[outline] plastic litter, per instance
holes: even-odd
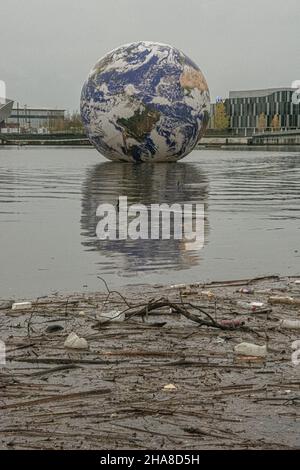
[[[96,318],[100,323],[113,322],[121,322],[125,321],[125,313],[123,313],[120,311],[116,310],[112,310],[112,311],[99,314]]]
[[[251,306],[252,310],[256,310],[258,308],[262,308],[264,307],[264,303],[263,302],[259,302],[255,301],[257,302],[251,302]]]
[[[64,347],[66,348],[73,349],[86,349],[88,348],[88,344],[86,340],[83,338],[78,337],[77,333],[71,332],[67,338],[64,343]]]
[[[300,329],[300,320],[284,319],[285,320],[281,320],[280,325],[282,328],[291,329]]]
[[[172,307],[169,309],[169,314],[171,314],[176,313],[176,309],[175,311]]]
[[[224,343],[225,341],[225,339],[220,337],[216,339],[215,342],[218,343]]]
[[[64,329],[63,326],[56,324],[54,325],[49,325],[46,329],[46,333],[54,333],[60,331]]]
[[[255,291],[251,288],[248,288],[244,287],[240,289],[239,292],[245,294],[253,294],[254,292]]]
[[[12,304],[12,310],[21,310],[28,309],[32,308],[32,303],[30,302],[16,302]]]
[[[164,386],[163,389],[166,390],[174,390],[178,388],[173,384],[168,384]]]
[[[237,301],[237,306],[248,310],[255,311],[264,307],[264,303],[263,302],[253,301],[254,302]]]
[[[247,310],[251,309],[251,304],[250,302],[242,301],[237,301],[236,304],[239,307],[246,309],[249,309]]]
[[[206,296],[210,299],[210,298],[214,298],[215,296],[213,292],[208,290],[203,290],[205,291],[201,291],[201,295]]]
[[[265,357],[267,354],[267,349],[266,345],[261,346],[251,343],[243,342],[237,345],[236,345],[234,349],[237,354],[247,356]]]

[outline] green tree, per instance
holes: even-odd
[[[226,112],[225,106],[223,102],[219,102],[215,104],[214,123],[214,127],[217,129],[227,129],[229,126],[229,117]]]

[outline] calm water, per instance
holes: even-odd
[[[215,280],[250,277],[272,273],[289,274],[300,274],[300,152],[208,150],[195,151],[181,163],[137,166],[107,162],[92,149],[48,148],[0,148],[0,264],[1,268],[0,297],[6,298],[10,296],[28,297],[46,294],[55,291],[96,290],[101,284],[96,275],[101,275],[114,287],[136,283],[176,283],[211,279]],[[97,222],[96,209],[100,203],[109,202],[115,203],[119,195],[128,196],[128,203],[200,202],[205,204],[205,244],[203,249],[191,251],[183,241],[99,241],[95,234]]]

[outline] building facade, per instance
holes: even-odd
[[[268,89],[256,90],[234,91],[229,91],[229,98],[217,100],[217,103],[211,103],[211,115],[209,125],[210,131],[216,131],[220,130],[216,124],[221,119],[215,119],[219,111],[220,114],[220,108],[219,104],[222,103],[223,109],[221,112],[224,112],[228,118],[228,127],[221,129],[234,134],[250,135],[254,133],[266,131],[283,130],[295,130],[300,129],[300,104],[294,104],[292,97],[296,90],[293,88],[266,88]]]
[[[50,131],[56,127],[58,123],[64,120],[65,116],[65,110],[61,109],[34,108],[30,108],[26,106],[22,107],[14,107],[9,117],[5,121],[5,126],[8,132],[37,132],[46,130]]]
[[[274,127],[274,116],[276,116],[276,124],[279,129],[295,129],[300,128],[300,105],[292,103],[292,96],[295,91],[293,88],[273,88],[269,89],[240,91],[230,91],[229,98],[224,101],[226,110],[229,117],[229,127],[233,130],[241,130],[245,129],[260,130],[262,115],[264,115],[265,128],[268,130]]]

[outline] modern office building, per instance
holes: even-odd
[[[300,128],[300,105],[292,103],[292,96],[295,91],[293,88],[272,88],[267,89],[240,91],[230,91],[229,98],[225,100],[226,111],[230,119],[229,125],[231,129],[242,129],[249,128],[256,129],[260,128],[259,121],[260,116],[264,115],[265,123],[265,128],[272,128],[272,124],[275,115],[278,124],[278,128]]]
[[[12,110],[11,114],[5,121],[6,126],[7,130],[25,132],[37,132],[41,129],[45,129],[50,130],[56,127],[57,123],[64,120],[65,114],[65,109],[30,108],[26,106],[22,107],[17,107],[15,106]]]
[[[300,129],[300,104],[294,104],[292,99],[295,89],[293,88],[271,88],[266,89],[239,91],[229,91],[229,98],[223,99],[218,98],[217,103],[211,103],[211,115],[209,124],[209,128],[216,131],[218,129],[216,116],[218,112],[218,105],[221,101],[224,105],[223,110],[228,118],[228,131],[233,134],[251,135],[255,132],[266,131],[273,131],[276,123],[276,130],[285,130]]]

